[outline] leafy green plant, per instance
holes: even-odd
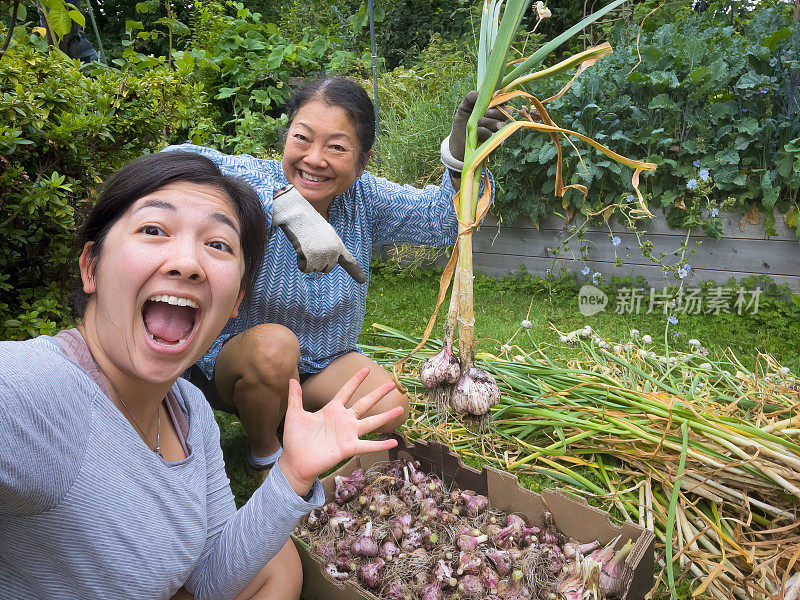
[[[439,156],[441,140],[448,135],[452,122],[453,112],[466,93],[475,87],[469,81],[472,76],[473,65],[464,55],[463,44],[436,37],[421,55],[414,68],[398,67],[380,76],[378,82],[381,119],[381,137],[379,150],[385,175],[393,180],[423,185],[440,182],[443,171]]]
[[[96,64],[91,73],[56,50],[51,49],[37,32],[16,36],[0,63],[0,176],[0,234],[5,242],[0,247],[0,338],[17,339],[52,332],[68,322],[66,290],[73,284],[72,273],[74,263],[73,238],[79,212],[102,180],[129,159],[159,147],[179,133],[191,136],[191,123],[206,109],[201,87],[185,82],[187,73],[168,69],[161,61],[140,70],[141,65],[128,65],[125,71]]]
[[[213,136],[213,141],[220,149],[231,152],[247,152],[261,155],[276,149],[279,133],[286,121],[280,116],[290,93],[290,81],[292,77],[307,76],[319,71],[331,46],[327,39],[319,36],[305,35],[302,39],[294,41],[284,36],[276,24],[263,21],[259,13],[253,12],[240,2],[218,2],[212,1],[198,3],[194,19],[194,30],[190,50],[179,53],[180,60],[195,64],[199,81],[215,102],[217,110],[216,122],[219,132]]]
[[[472,32],[474,4],[473,0],[448,0],[440,2],[430,2],[426,0],[389,0],[384,2],[376,2],[374,17],[379,34],[377,38],[379,55],[384,58],[389,69],[401,66],[412,67],[422,50],[428,46],[432,38],[438,35],[452,41]],[[358,10],[347,20],[353,32],[359,36],[365,44],[369,44],[367,3],[363,0]]]
[[[708,199],[719,208],[730,196],[736,199],[732,207],[744,213],[754,201],[762,210],[774,207],[789,215],[796,210],[798,190],[798,153],[800,94],[800,32],[785,5],[764,5],[732,25],[725,14],[711,9],[700,15],[682,7],[664,8],[635,27],[619,22],[609,34],[614,53],[580,76],[564,96],[547,105],[554,119],[566,127],[612,144],[623,154],[643,156],[659,165],[658,173],[643,178],[642,190],[652,205],[670,208],[688,203],[694,192],[685,185],[703,169],[712,173],[714,185]],[[552,150],[544,139],[530,136],[509,141],[504,149],[503,159],[493,170],[504,189],[497,205],[509,222],[522,215],[539,221],[561,202],[546,183],[553,176]],[[585,205],[582,194],[569,191],[561,208],[586,213],[615,202],[628,177],[617,164],[591,150],[564,160],[569,183],[588,186],[589,196]],[[537,94],[543,88],[533,81],[529,89]]]

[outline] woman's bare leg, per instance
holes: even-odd
[[[299,598],[302,587],[302,567],[299,556],[293,543],[290,539],[279,552],[250,582],[235,600],[295,600]],[[185,588],[181,588],[170,600],[193,600],[193,596]]]
[[[356,352],[351,352],[336,359],[322,371],[308,378],[302,387],[304,407],[308,410],[317,410],[329,402],[342,386],[357,372],[364,367],[370,367],[370,374],[357,389],[350,402],[352,404],[381,385],[392,380],[390,373],[374,361],[366,356]],[[386,411],[396,406],[404,406],[404,413],[378,430],[385,433],[394,431],[407,419],[409,408],[409,402],[406,396],[395,389],[384,397],[367,414],[375,414]]]
[[[297,600],[301,593],[303,577],[302,566],[298,553],[291,538],[279,552],[250,582],[235,600]]]
[[[264,324],[249,329],[228,341],[220,351],[215,366],[215,381],[218,392],[222,400],[235,408],[247,433],[252,453],[258,456],[268,456],[277,450],[280,445],[276,433],[277,427],[285,415],[288,398],[288,379],[298,376],[297,367],[300,356],[300,348],[296,337],[288,328],[273,324]]]

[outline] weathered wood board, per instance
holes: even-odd
[[[583,258],[579,241],[574,237],[569,243],[569,248],[557,250],[572,235],[559,217],[553,217],[545,221],[538,229],[529,222],[516,223],[511,227],[498,226],[495,218],[489,215],[473,238],[475,268],[489,275],[497,276],[518,271],[521,266],[534,275],[544,276],[550,272],[559,273],[562,268],[568,271],[579,272],[586,267],[601,272],[606,280],[613,276],[642,276],[650,286],[661,287],[677,283],[672,274],[665,276],[661,267],[642,255],[635,235],[617,223],[611,223],[609,228],[590,228],[585,237],[586,252]],[[689,237],[686,256],[694,275],[686,279],[686,285],[698,285],[698,279],[715,281],[723,285],[732,277],[738,280],[753,275],[766,274],[780,284],[787,283],[794,292],[800,292],[800,245],[793,230],[786,226],[781,215],[776,215],[776,236],[769,238],[764,233],[763,224],[752,225],[745,223],[743,232],[739,227],[739,215],[723,215],[724,238],[717,240],[710,239],[701,231]],[[649,224],[643,239],[652,241],[654,254],[669,253],[663,260],[668,266],[680,261],[680,245],[686,238],[686,231],[669,229],[663,216],[659,216]],[[621,238],[616,247],[611,242],[611,235]],[[617,257],[622,259],[622,266],[613,266]]]

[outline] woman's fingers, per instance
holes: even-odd
[[[389,410],[381,413],[360,418],[358,423],[359,427],[359,435],[363,435],[375,430],[396,418],[400,417],[405,409],[401,406],[396,406]]]
[[[362,454],[384,450],[388,450],[397,446],[398,442],[396,439],[391,438],[383,440],[359,440],[356,451],[356,454]]]
[[[302,389],[298,380],[293,378],[289,380],[289,390],[287,410],[296,410],[298,409],[303,410],[302,401]]]
[[[395,384],[392,382],[386,382],[368,394],[357,400],[349,407],[352,409],[356,409],[356,413],[360,416],[364,415],[380,401],[385,396],[396,388]]]
[[[332,400],[332,402],[338,402],[345,406],[357,389],[370,372],[368,367],[364,367],[357,372],[351,379],[347,381],[337,393]]]

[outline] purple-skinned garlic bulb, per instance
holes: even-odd
[[[400,552],[400,548],[391,540],[386,539],[380,547],[379,554],[384,560],[389,561],[393,560]]]
[[[632,541],[628,540],[624,546],[614,553],[611,559],[602,564],[599,580],[599,585],[608,598],[619,598],[624,591],[623,580],[623,569],[624,563],[634,546]]]
[[[457,585],[458,581],[454,575],[454,569],[451,561],[443,559],[439,559],[433,570],[434,578],[440,582],[443,586],[452,588]]]
[[[419,368],[419,374],[422,384],[427,388],[432,388],[440,384],[454,384],[459,379],[460,373],[460,366],[458,360],[453,354],[451,344],[447,341],[440,352],[424,361]]]
[[[483,598],[485,594],[485,589],[481,579],[478,575],[467,574],[460,578],[458,585],[458,590],[463,597],[470,598]]]
[[[486,558],[494,565],[495,569],[500,576],[506,576],[511,570],[513,562],[510,553],[507,551],[494,548],[488,548],[485,554]]]
[[[382,582],[382,573],[385,563],[382,558],[375,558],[360,566],[358,570],[359,579],[370,588],[375,589],[379,588]]]
[[[364,471],[359,468],[352,472],[349,476],[344,477],[338,475],[334,477],[336,487],[333,494],[334,500],[341,505],[346,503],[357,496],[364,487],[366,481]]]
[[[361,535],[352,543],[351,550],[353,555],[367,557],[374,557],[379,555],[379,545],[372,535],[372,521],[367,521],[366,527]]]
[[[381,597],[387,600],[406,600],[407,598],[405,587],[401,579],[396,577],[389,581],[383,589],[381,593]]]
[[[434,581],[424,586],[420,591],[419,596],[420,600],[444,600],[444,595],[442,589],[438,581],[434,580]]]
[[[500,397],[500,391],[492,375],[486,371],[473,366],[467,373],[462,373],[451,393],[450,404],[451,408],[458,414],[467,414],[481,417],[487,415],[491,407],[499,403]]]
[[[349,578],[349,573],[345,571],[346,572],[339,571],[334,564],[328,564],[325,569],[325,572],[331,577],[338,580],[341,580]]]

